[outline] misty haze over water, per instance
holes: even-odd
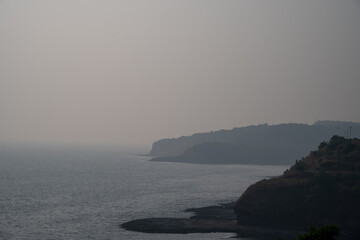
[[[360,122],[358,106],[360,102],[360,1],[356,0],[195,0],[51,0],[0,0],[0,239],[227,239],[234,234],[151,235],[127,231],[118,227],[120,223],[138,218],[187,216],[183,209],[235,201],[250,184],[269,176],[280,175],[286,166],[222,165],[194,165],[173,163],[151,162],[146,157],[135,157],[134,153],[148,154],[152,143],[158,140],[260,124],[268,126],[284,123],[297,123],[312,124],[319,120],[333,120]]]
[[[338,120],[360,122],[360,112],[356,109],[359,102],[360,76],[360,4],[358,0],[274,0],[268,1],[238,0],[145,0],[107,0],[103,1],[81,0],[57,0],[53,1],[31,0],[0,0],[0,143],[29,143],[133,145],[148,146],[157,139],[189,135],[195,133],[259,124],[302,123],[311,124],[319,120]]]

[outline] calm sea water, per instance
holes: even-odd
[[[87,149],[61,149],[53,148],[49,149],[2,147],[0,151],[0,239],[135,239],[228,239],[236,235],[229,233],[195,234],[177,234],[147,234],[127,231],[119,227],[121,223],[138,218],[155,217],[179,217],[190,216],[182,210],[192,207],[198,207],[223,203],[236,200],[249,185],[263,178],[281,174],[288,166],[223,165],[199,165],[172,163],[163,163],[149,162],[148,158],[132,156],[115,150]]]

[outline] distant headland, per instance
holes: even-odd
[[[263,124],[225,130],[202,133],[196,133],[191,136],[185,136],[177,138],[159,140],[153,143],[152,149],[148,155],[154,158],[150,161],[169,162],[174,162],[216,164],[258,164],[281,165],[290,165],[313,149],[317,147],[318,143],[330,139],[331,136],[335,135],[347,137],[360,137],[360,123],[340,121],[318,121],[311,125],[291,123],[275,125],[271,125]]]

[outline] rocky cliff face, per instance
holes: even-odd
[[[347,232],[355,239],[360,236],[360,139],[346,139],[342,137],[334,136],[328,143],[324,142],[320,144],[318,150],[312,152],[306,157],[299,161],[281,176],[267,180],[263,180],[249,187],[236,203],[235,210],[237,215],[238,223],[244,225],[270,227],[276,227],[298,229],[307,229],[309,225],[338,224],[341,230]]]

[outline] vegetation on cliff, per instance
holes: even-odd
[[[339,233],[339,229],[337,225],[326,225],[328,224],[325,225],[318,228],[312,225],[307,233],[299,235],[297,240],[334,240],[335,238]]]
[[[279,227],[297,229],[305,229],[310,225],[338,224],[341,230],[352,236],[359,236],[360,230],[360,139],[347,139],[337,136],[333,136],[329,142],[322,142],[319,146],[317,151],[312,151],[307,157],[295,162],[297,163],[279,177],[261,181],[249,187],[236,203],[235,209],[239,224],[246,225],[269,227]]]

